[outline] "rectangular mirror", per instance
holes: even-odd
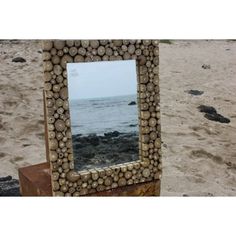
[[[137,87],[136,60],[124,60],[122,61],[107,61],[76,63],[67,63],[68,92],[69,96],[69,103],[71,122],[72,142],[75,170],[79,171],[110,166],[113,165],[139,160],[138,153],[139,131],[138,116]]]
[[[127,190],[128,186],[159,180],[161,175],[161,136],[159,96],[159,40],[114,40],[47,40],[43,42],[45,106],[46,136],[47,151],[52,177],[53,196],[78,196],[104,194],[110,194],[109,190],[120,192],[122,187]]]

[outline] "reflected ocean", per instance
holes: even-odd
[[[69,100],[70,106],[71,121],[72,133],[74,135],[78,134],[85,135],[93,134],[102,135],[108,132],[118,131],[122,133],[138,132],[138,105],[127,105],[133,101],[137,102],[137,94],[133,95],[119,96],[113,97],[99,98],[71,100]]]

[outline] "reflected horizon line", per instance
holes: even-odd
[[[109,98],[118,97],[131,96],[135,96],[136,95],[137,97],[137,94],[127,94],[123,95],[119,95],[111,96],[97,97],[82,98],[73,99],[75,98],[71,99],[69,97],[69,101],[82,100],[87,100],[98,99]]]

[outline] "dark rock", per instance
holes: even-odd
[[[14,180],[11,176],[7,176],[5,177],[1,177],[0,180],[0,196],[20,196],[19,181],[15,179]]]
[[[0,177],[0,182],[8,181],[12,180],[12,176],[8,176],[4,177]]]
[[[136,105],[136,102],[135,101],[131,101],[128,105]]]
[[[211,66],[206,64],[203,64],[202,67],[204,69],[211,69]]]
[[[198,96],[203,94],[204,92],[203,91],[195,90],[190,90],[186,91],[186,92],[192,95],[194,95]]]
[[[36,51],[41,54],[42,54],[42,51],[38,50],[40,51]]]
[[[74,144],[73,142],[73,147],[76,149],[83,148],[84,145],[79,142],[75,142]]]
[[[13,61],[11,62],[20,63],[18,62],[23,63],[27,61],[23,58],[21,57],[17,57],[11,60]]]
[[[115,132],[110,132],[106,133],[102,136],[92,135],[79,137],[79,141],[75,144],[73,146],[75,169],[79,171],[82,170],[94,168],[99,168],[111,165],[114,165],[128,162],[138,160],[138,140],[139,138],[137,132],[127,133],[121,133],[117,131],[113,131]],[[92,145],[93,142],[98,145]]]
[[[88,136],[90,144],[91,144],[95,146],[99,145],[100,141],[99,137],[95,135],[90,135],[92,136]]]
[[[201,106],[198,106],[199,111],[205,113],[213,114],[217,113],[215,108],[211,106],[199,105]]]
[[[206,118],[209,120],[210,120],[222,123],[230,123],[230,119],[227,118],[217,113],[215,114],[211,114],[207,113],[203,116]]]
[[[230,123],[230,119],[227,118],[218,113],[217,112],[215,108],[211,106],[200,105],[198,108],[200,112],[202,112],[206,114],[203,116],[209,120],[218,122],[223,123]]]
[[[136,127],[138,125],[136,124],[130,124],[129,127]]]
[[[104,133],[104,136],[107,137],[118,137],[121,133],[117,131],[113,131],[113,132]]]
[[[79,149],[75,149],[74,152],[79,155],[79,158],[83,158],[88,159],[93,158],[95,156],[94,149],[91,145],[86,145],[88,146],[85,146]]]

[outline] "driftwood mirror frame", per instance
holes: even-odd
[[[53,196],[76,196],[87,195],[124,186],[136,184],[160,179],[161,175],[161,141],[159,79],[159,40],[48,40],[43,42],[44,79],[45,101],[46,121],[49,158],[52,180],[52,186]],[[123,60],[128,60],[135,59],[137,68],[138,84],[139,132],[139,160],[135,161],[108,167],[77,172],[74,167],[72,144],[72,137],[70,123],[70,117],[68,96],[66,64],[76,62],[108,61]]]

